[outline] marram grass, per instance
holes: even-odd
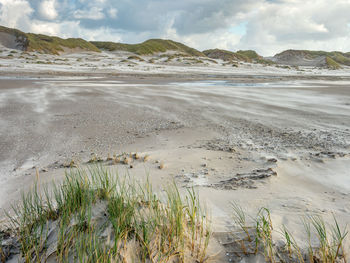
[[[48,188],[37,182],[29,193],[23,194],[21,202],[13,208],[14,214],[10,216],[11,228],[15,229],[20,247],[20,259],[24,262],[125,262],[205,262],[209,259],[215,262],[215,257],[207,256],[207,250],[211,236],[210,224],[207,216],[201,207],[198,196],[193,189],[181,195],[176,185],[172,184],[160,195],[155,194],[149,181],[142,183],[134,181],[128,177],[121,177],[100,165],[94,165],[84,169],[72,169],[66,173],[64,181],[60,184],[53,184]],[[322,217],[313,215],[305,217],[302,221],[308,246],[301,248],[285,225],[279,230],[273,228],[270,210],[262,207],[256,217],[247,216],[243,208],[233,201],[232,206],[234,223],[240,228],[241,234],[235,234],[234,242],[237,249],[236,259],[262,254],[267,262],[332,263],[345,262],[348,250],[345,246],[345,239],[348,233],[346,229],[340,227],[335,217],[332,225],[327,224]],[[0,245],[0,260],[6,263],[6,255]],[[276,238],[284,240],[284,245],[277,245]]]
[[[112,173],[101,166],[95,166],[86,170],[79,169],[69,170],[62,184],[54,184],[49,190],[36,184],[30,192],[22,196],[22,202],[13,208],[15,215],[10,217],[12,226],[16,231],[19,238],[21,257],[26,262],[44,262],[48,260],[59,262],[204,262],[207,258],[206,251],[211,233],[208,221],[199,204],[198,198],[194,191],[188,191],[186,196],[182,198],[175,184],[168,187],[163,198],[159,198],[153,191],[149,181],[143,184],[134,182],[129,178],[120,179],[117,174]]]
[[[304,226],[305,236],[309,246],[303,250],[297,243],[291,232],[283,224],[280,231],[276,231],[273,226],[269,209],[265,208],[260,209],[256,217],[250,217],[250,226],[247,222],[247,217],[243,209],[237,203],[232,203],[233,213],[233,217],[234,221],[244,235],[234,241],[241,244],[243,255],[263,253],[266,262],[271,262],[321,263],[331,263],[342,262],[347,263],[346,258],[346,254],[350,250],[344,246],[345,240],[348,234],[347,225],[342,229],[333,214],[333,224],[327,224],[321,216],[315,215],[309,215],[301,219]],[[277,233],[284,241],[284,246],[276,245],[274,238]],[[250,242],[253,236],[255,239],[254,245]],[[311,242],[316,239],[318,244]]]

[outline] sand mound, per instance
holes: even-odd
[[[23,50],[23,45],[22,43],[18,41],[17,37],[8,33],[2,32],[0,32],[0,44],[5,47],[8,48],[12,49],[16,49]]]

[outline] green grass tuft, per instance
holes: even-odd
[[[42,262],[54,258],[58,262],[182,262],[186,261],[195,262],[204,262],[207,258],[206,251],[210,236],[210,230],[206,215],[201,208],[197,194],[192,190],[183,198],[175,184],[168,187],[163,198],[156,197],[148,181],[143,184],[134,182],[128,177],[122,179],[101,166],[92,166],[87,170],[75,169],[68,172],[62,185],[53,184],[51,192],[47,188],[41,189],[37,184],[28,194],[24,194],[21,203],[13,208],[15,216],[10,217],[14,229],[16,229],[21,249],[21,256],[25,262]]]

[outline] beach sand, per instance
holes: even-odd
[[[350,80],[343,78],[316,76],[303,77],[279,75],[250,76],[236,75],[180,75],[149,75],[132,73],[115,76],[97,75],[75,77],[55,75],[38,78],[36,74],[18,77],[1,77],[0,82],[0,205],[2,218],[11,205],[19,199],[22,191],[27,191],[36,179],[36,169],[40,175],[40,183],[63,180],[65,170],[63,166],[73,160],[84,168],[93,154],[105,158],[109,155],[134,152],[151,157],[147,162],[136,161],[131,165],[105,165],[123,175],[128,174],[134,178],[144,180],[148,175],[156,190],[161,191],[167,185],[175,181],[183,192],[191,186],[199,193],[202,203],[211,215],[213,230],[217,235],[231,231],[233,227],[231,201],[239,204],[253,217],[261,207],[269,207],[276,230],[284,224],[291,229],[298,241],[305,242],[301,218],[308,214],[318,214],[329,220],[335,215],[342,226],[350,221]],[[226,248],[217,244],[213,252],[218,252],[217,260],[229,260]]]

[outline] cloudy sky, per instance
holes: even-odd
[[[288,49],[338,50],[350,52],[350,0],[0,0],[0,25],[14,27],[26,32],[40,33],[65,37],[81,37],[88,40],[105,40],[118,42],[135,43],[151,38],[163,38],[177,40],[200,50],[211,48],[220,48],[234,51],[240,49],[255,49],[261,54],[267,56]]]

